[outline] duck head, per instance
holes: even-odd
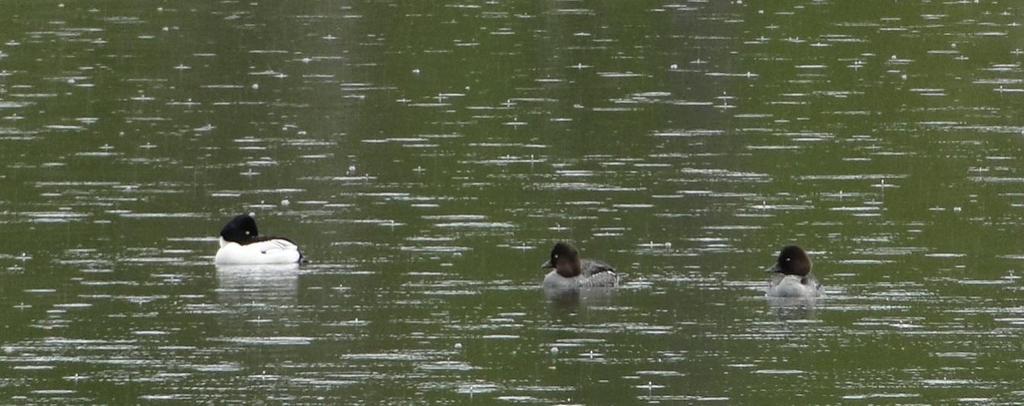
[[[541,266],[545,269],[552,269],[556,270],[558,274],[564,277],[569,278],[577,276],[582,273],[581,263],[577,249],[570,244],[565,242],[557,242],[550,253],[550,259]]]
[[[251,215],[243,214],[235,217],[226,224],[221,230],[220,235],[223,240],[229,242],[242,243],[258,236],[258,231],[255,220]]]
[[[776,264],[766,271],[789,275],[794,275],[802,277],[806,277],[811,272],[812,266],[812,261],[804,250],[798,246],[792,245],[782,248],[778,256]]]

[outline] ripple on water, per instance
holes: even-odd
[[[498,385],[486,383],[460,383],[455,386],[454,391],[459,394],[469,395],[494,393],[502,389]]]
[[[462,361],[437,361],[433,362],[430,362],[418,365],[417,369],[428,371],[470,371],[480,369]]]
[[[858,401],[869,403],[1012,403],[1022,396],[999,373],[1022,363],[1016,345],[1024,325],[1015,268],[1024,257],[1009,244],[1023,204],[1017,146],[1023,127],[1013,124],[1024,82],[1014,40],[1021,11],[1001,2],[916,2],[874,13],[846,13],[843,2],[811,2],[813,6],[696,1],[622,5],[564,1],[533,8],[512,1],[452,4],[433,10],[408,2],[360,2],[342,7],[315,6],[314,2],[268,14],[251,2],[209,3],[220,22],[202,33],[243,41],[241,48],[212,53],[188,23],[189,8],[175,6],[98,8],[75,2],[27,7],[9,25],[0,56],[0,141],[5,158],[2,224],[11,235],[39,235],[38,242],[14,238],[1,255],[6,313],[0,384],[11,403],[121,403],[116,394],[94,388],[135,383],[142,402],[244,403],[254,398],[287,403],[400,403],[411,395],[432,403],[762,403]],[[224,270],[210,265],[220,213],[245,209],[270,213],[319,260],[294,271]],[[542,296],[535,277],[502,275],[535,264],[530,254],[557,238],[578,241],[631,273],[614,296]],[[828,268],[829,300],[778,304],[761,296],[765,281],[754,279],[765,248],[789,239],[816,246]],[[362,30],[395,16],[415,35],[382,35]],[[841,347],[848,363],[800,363],[807,351],[823,354]],[[283,21],[291,38],[269,48],[263,38]],[[870,357],[879,347],[905,350],[885,363]],[[965,252],[944,244],[949,236],[973,239]],[[482,56],[500,64],[460,63]]]
[[[302,337],[272,336],[265,336],[263,337],[223,337],[209,338],[208,340],[212,342],[216,342],[257,346],[300,346],[311,345],[317,340],[312,337]]]
[[[908,399],[921,397],[921,394],[911,393],[904,393],[897,392],[893,393],[872,393],[866,394],[846,395],[842,396],[842,399],[847,400],[858,400],[881,399]]]

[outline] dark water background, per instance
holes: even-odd
[[[1024,225],[1022,11],[1013,1],[623,1],[459,2],[341,1],[238,2],[0,1],[0,253],[0,403],[288,402],[293,403],[757,403],[1011,403],[1024,401],[1019,372],[1024,358],[1020,231]],[[315,261],[299,269],[215,269],[216,233],[228,217],[254,211],[264,233],[290,236]],[[573,240],[588,254],[616,265],[625,277],[618,291],[549,299],[538,288],[548,248],[557,239]],[[775,302],[764,299],[765,269],[780,246],[795,242],[810,249],[829,297],[813,302]]]

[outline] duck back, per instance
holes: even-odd
[[[774,297],[819,297],[823,295],[823,290],[820,284],[812,274],[803,277],[795,275],[774,274],[770,282],[765,296]]]
[[[543,287],[551,289],[573,289],[587,287],[614,287],[618,286],[618,276],[613,267],[606,263],[600,261],[585,259],[581,259],[581,265],[582,271],[580,275],[573,277],[565,277],[554,271],[549,272],[546,276],[543,283]]]
[[[222,242],[222,247],[216,252],[215,263],[219,265],[262,264],[288,264],[301,262],[303,257],[297,245],[289,240],[281,238],[268,238],[242,245],[234,242]]]
[[[586,259],[582,259],[581,262],[582,274],[587,277],[590,277],[599,274],[607,272],[614,274],[615,270],[612,266],[604,262],[596,260]]]

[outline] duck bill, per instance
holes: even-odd
[[[541,269],[549,269],[554,268],[554,266],[549,259],[548,261],[546,261],[541,265]]]
[[[769,273],[776,273],[781,272],[781,268],[777,264],[765,269],[764,272]]]

